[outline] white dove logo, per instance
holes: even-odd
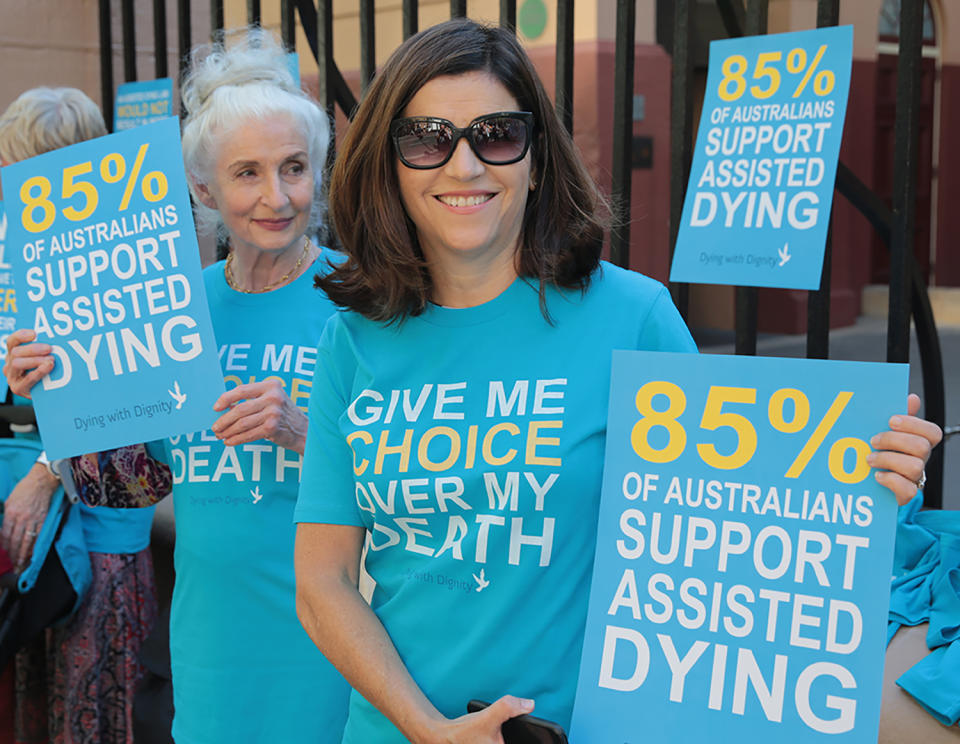
[[[251,489],[250,493],[253,498],[253,504],[256,504],[262,499],[263,495],[260,491],[258,485],[253,489]]]
[[[180,389],[179,382],[175,381],[173,390],[168,390],[168,392],[176,402],[176,409],[180,410],[187,398],[186,394],[182,393]]]
[[[476,589],[477,592],[480,592],[488,586],[490,582],[485,579],[485,574],[484,569],[481,569],[479,576],[477,574],[473,574],[473,578],[474,578],[478,585]]]
[[[783,267],[793,256],[789,253],[788,244],[789,243],[785,243],[782,249],[778,251],[778,255],[780,259],[780,262],[778,266]]]

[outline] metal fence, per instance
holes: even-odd
[[[909,362],[911,315],[915,326],[920,353],[926,416],[940,425],[945,425],[945,394],[941,352],[925,283],[913,257],[913,236],[918,138],[919,82],[922,41],[923,0],[902,0],[901,8],[893,168],[894,190],[891,209],[841,161],[834,188],[867,218],[890,249],[891,261],[886,358],[890,362]],[[671,246],[675,244],[692,156],[693,130],[693,11],[697,0],[657,0],[658,39],[672,56],[670,219]],[[334,60],[332,0],[281,0],[281,38],[293,52],[297,17],[319,68],[318,98],[332,115],[336,107],[349,116],[357,102]],[[617,0],[616,30],[612,181],[612,202],[629,211],[631,186],[635,0]],[[124,81],[136,80],[136,41],[134,31],[134,0],[99,0],[102,99],[108,124],[112,128],[114,86],[111,16],[120,5]],[[568,131],[573,129],[573,0],[557,0],[556,79],[555,106]],[[830,296],[832,249],[829,233],[820,289],[808,293],[807,357],[829,358]],[[730,37],[766,33],[769,0],[714,0]],[[735,300],[736,354],[757,354],[758,289],[738,286]],[[375,73],[374,0],[359,0],[361,85],[365,88]],[[167,1],[152,0],[156,77],[167,77]],[[618,265],[629,266],[630,211],[621,213],[610,236],[610,258]],[[194,40],[191,33],[191,0],[176,0],[178,46],[181,71]],[[936,508],[942,505],[943,447],[939,446],[929,461],[925,503]],[[404,39],[418,31],[418,0],[402,0],[402,23]],[[817,0],[817,26],[838,25],[839,0]],[[500,26],[516,29],[517,0],[499,0]],[[225,25],[223,0],[210,0],[210,24],[215,33]],[[670,288],[681,313],[686,317],[689,299],[688,286],[675,284]],[[247,23],[261,23],[261,0],[246,0]],[[466,16],[466,0],[450,0],[450,16]]]

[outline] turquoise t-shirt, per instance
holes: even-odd
[[[227,448],[209,430],[169,439],[166,457],[172,468],[176,531],[175,562],[176,576],[171,615],[170,642],[175,704],[174,736],[178,744],[245,744],[283,742],[338,743],[346,714],[349,686],[309,639],[296,617],[293,560],[295,526],[292,519],[301,469],[301,455],[264,440]],[[316,342],[334,307],[312,284],[316,265],[290,284],[265,294],[243,294],[226,285],[222,262],[205,269],[204,279],[226,387],[277,377],[294,404],[306,409],[317,359]]]
[[[311,398],[305,464],[295,519],[304,522],[358,525],[370,531],[366,567],[377,585],[371,603],[416,683],[446,717],[462,716],[470,699],[492,700],[507,693],[536,699],[536,714],[568,727],[575,692],[596,536],[612,349],[695,351],[695,346],[665,287],[644,276],[603,263],[586,292],[547,290],[545,302],[553,323],[542,316],[536,287],[518,279],[496,299],[471,309],[430,308],[422,315],[388,327],[353,313],[340,313],[327,324],[318,352],[318,369]],[[354,692],[344,739],[349,744],[404,742],[404,738],[372,705]]]

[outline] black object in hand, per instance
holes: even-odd
[[[501,728],[505,744],[568,744],[568,739],[562,728],[557,724],[547,720],[527,715],[522,715],[505,721]],[[468,713],[477,712],[489,706],[489,703],[477,700],[470,700],[467,706]]]

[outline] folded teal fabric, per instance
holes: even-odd
[[[927,646],[932,649],[955,642],[960,636],[960,540],[956,540],[957,550],[952,556],[954,568],[944,570],[944,560],[934,573],[936,578],[932,584],[932,601],[929,618],[929,627],[927,637]],[[946,556],[947,552],[943,551],[942,555]]]
[[[940,561],[940,540],[936,532],[916,522],[923,498],[919,495],[899,510],[894,556],[889,618],[891,624],[912,626],[928,621],[931,602],[933,573]]]
[[[897,680],[897,684],[912,696],[939,721],[945,725],[955,725],[960,717],[960,644],[953,643],[936,649],[912,667]]]
[[[922,494],[918,494],[909,504],[900,509],[898,517],[888,625],[888,644],[902,624],[911,626],[926,622],[930,623],[925,642],[932,652],[900,677],[896,682],[942,723],[953,726],[960,717],[960,512],[940,510],[921,512]]]

